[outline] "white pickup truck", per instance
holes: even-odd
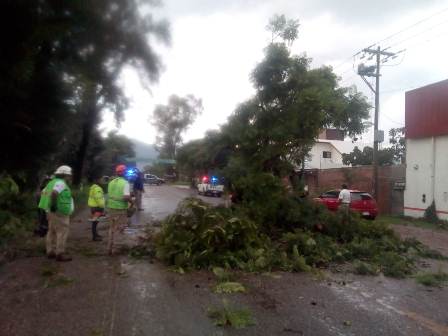
[[[224,192],[224,185],[220,184],[219,183],[218,178],[212,176],[210,179],[206,176],[202,178],[202,182],[197,185],[198,194],[200,195],[221,197]]]

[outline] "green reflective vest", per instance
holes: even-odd
[[[108,184],[108,203],[107,201],[108,208],[112,209],[123,210],[128,208],[128,202],[124,200],[124,190],[126,183],[128,183],[125,179],[121,177],[117,177]]]
[[[51,203],[51,194],[55,184],[57,181],[57,179],[51,179],[45,187],[41,192],[41,195],[38,207],[46,211],[50,211]]]
[[[104,208],[105,206],[104,194],[103,190],[99,185],[95,184],[94,184],[90,187],[89,193],[88,204],[89,207],[95,208]]]
[[[73,201],[71,191],[67,184],[63,179],[55,178],[49,182],[42,192],[40,200],[38,207],[46,211],[50,211],[52,204],[52,197],[51,197],[54,187],[57,182],[61,182],[64,183],[65,188],[59,193],[56,202],[56,212],[63,215],[68,216],[72,214],[73,210]]]

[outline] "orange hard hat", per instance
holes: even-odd
[[[122,175],[125,171],[126,170],[126,166],[122,164],[118,165],[117,165],[115,170],[116,174]]]

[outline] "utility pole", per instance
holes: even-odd
[[[396,53],[390,52],[383,50],[382,51],[379,45],[375,50],[370,47],[362,50],[364,54],[361,58],[364,58],[366,54],[370,55],[369,59],[376,58],[376,65],[366,66],[362,63],[358,65],[358,73],[371,90],[375,93],[375,98],[374,132],[373,166],[373,193],[376,200],[378,200],[379,193],[378,192],[378,151],[379,143],[384,141],[384,131],[378,131],[379,117],[379,103],[380,94],[379,96],[380,78],[381,75],[380,70],[381,64],[386,62],[390,59],[395,59],[399,53],[406,51],[402,50]],[[365,77],[375,77],[375,89],[368,81]]]

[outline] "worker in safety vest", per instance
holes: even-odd
[[[89,180],[92,184],[89,191],[88,205],[91,211],[91,219],[88,221],[91,221],[92,239],[94,241],[101,241],[102,237],[98,234],[97,229],[98,224],[100,220],[104,218],[105,199],[104,192],[100,184],[101,179],[98,177],[93,177]]]
[[[116,168],[116,178],[109,182],[108,187],[108,199],[107,204],[109,220],[110,224],[109,228],[108,247],[108,251],[109,255],[113,255],[114,251],[114,236],[118,229],[121,233],[127,223],[127,211],[129,204],[131,201],[130,186],[127,180],[123,177],[126,170],[126,165],[118,165]]]
[[[47,257],[51,259],[55,258],[58,261],[63,262],[73,260],[70,256],[65,254],[66,244],[69,232],[70,220],[70,216],[74,210],[74,204],[71,191],[69,185],[72,175],[72,169],[68,166],[62,165],[54,173],[55,177],[49,182],[42,192],[38,207],[46,211],[49,225],[46,240],[46,247]]]

